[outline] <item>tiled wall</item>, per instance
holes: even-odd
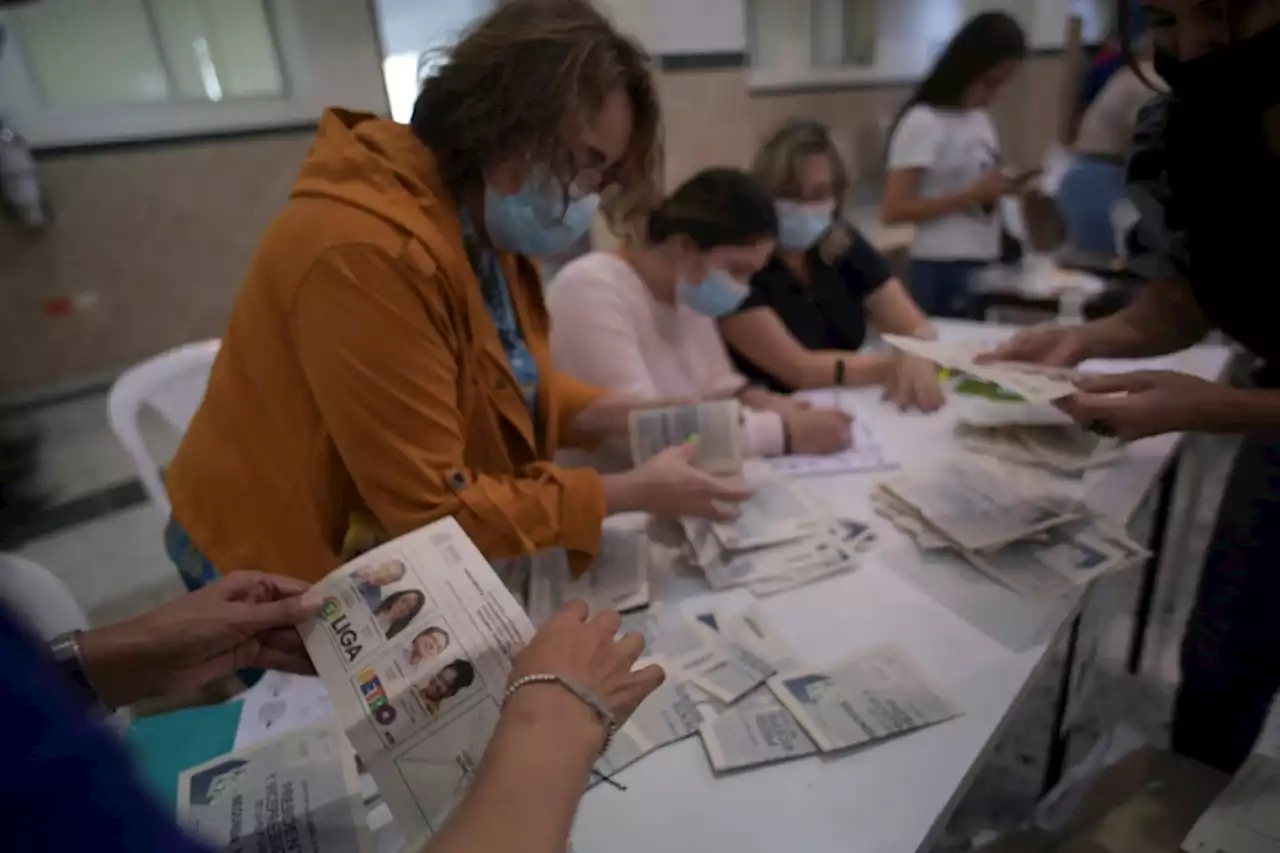
[[[59,384],[100,377],[174,345],[220,334],[259,234],[286,197],[295,173],[310,145],[309,132],[273,136],[61,156],[41,162],[41,172],[58,219],[46,234],[32,236],[0,220],[0,399]],[[831,90],[808,94],[752,95],[740,70],[665,73],[659,83],[666,113],[669,182],[680,180],[703,166],[719,163],[746,165],[760,139],[785,117],[808,116],[827,122],[846,147],[856,170],[872,184],[882,155],[878,122],[892,115],[908,91],[902,87]],[[1040,57],[1030,61],[995,110],[1009,162],[1036,163],[1054,134],[1062,63],[1054,57]],[[97,303],[68,316],[48,317],[41,310],[47,299],[91,293]]]

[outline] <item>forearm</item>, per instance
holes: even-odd
[[[748,387],[736,396],[742,404],[750,409],[763,412],[785,413],[794,409],[796,404],[790,397],[757,387]]]
[[[1087,324],[1083,327],[1087,357],[1126,359],[1155,357],[1179,351],[1197,343],[1208,333],[1209,327],[1185,284],[1172,282],[1153,282],[1142,286],[1128,306],[1111,316]]]
[[[885,225],[920,224],[972,208],[976,205],[967,191],[931,198],[916,197],[882,202],[881,209],[881,219]]]
[[[509,702],[482,761],[473,787],[442,829],[428,844],[422,853],[565,853],[575,812],[587,784],[589,773],[603,743],[604,727],[589,708],[556,684],[523,687]]]
[[[578,414],[568,426],[565,438],[565,445],[585,449],[592,449],[602,441],[617,436],[625,436],[629,428],[629,419],[632,411],[643,408],[658,408],[698,402],[692,399],[675,397],[657,398],[646,398],[635,395],[612,394],[593,403]]]
[[[1233,389],[1229,405],[1216,406],[1208,413],[1204,424],[1199,425],[1200,431],[1211,433],[1271,437],[1280,435],[1280,391],[1267,389]]]
[[[87,630],[80,635],[79,643],[86,676],[102,704],[108,708],[120,708],[154,696],[152,665],[147,656],[147,636],[131,628],[129,621],[102,628]]]

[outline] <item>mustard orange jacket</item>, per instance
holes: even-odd
[[[568,549],[575,569],[585,568],[598,548],[605,503],[601,476],[589,469],[565,470],[549,462],[572,419],[603,393],[553,370],[548,349],[548,320],[537,271],[527,258],[501,255],[520,325],[542,375],[535,418],[524,403],[464,248],[458,209],[441,184],[433,156],[407,127],[376,117],[331,110],[322,119],[316,142],[284,209],[265,234],[241,289],[203,402],[166,477],[176,520],[220,573],[256,568],[315,581],[335,567],[352,513],[368,512],[394,537],[451,514],[489,558],[509,557],[557,546]]]

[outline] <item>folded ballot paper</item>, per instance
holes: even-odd
[[[1075,501],[1055,491],[1048,476],[1026,469],[1003,467],[983,457],[957,456],[932,466],[906,472],[877,484],[871,495],[873,507],[924,550],[955,552],[980,573],[1020,594],[1038,598],[1057,597],[1104,574],[1131,567],[1149,554],[1119,527]]]
[[[891,346],[910,355],[917,356],[944,367],[996,385],[1002,389],[1030,403],[1049,403],[1078,393],[1072,380],[1079,374],[1074,370],[1011,362],[977,363],[976,357],[991,348],[990,342],[972,341],[931,341],[896,335],[883,335],[882,339]]]
[[[711,473],[724,475],[737,473],[743,465],[744,447],[741,404],[735,399],[729,399],[666,407],[636,409],[629,414],[629,432],[632,463],[637,467],[667,448],[684,444],[696,437],[697,449],[693,461],[696,466]]]
[[[373,848],[353,752],[340,729],[324,725],[296,730],[219,757],[180,773],[178,785],[178,818],[182,825],[220,851],[297,851],[301,853],[370,853]]]
[[[1123,446],[1117,440],[1098,436],[1074,424],[1035,426],[973,426],[962,422],[957,425],[955,434],[960,447],[967,451],[1014,464],[1042,468],[1058,474],[1072,476],[1112,464],[1123,456]]]
[[[757,465],[749,465],[743,475],[755,491],[749,500],[739,505],[740,515],[731,523],[718,523],[686,518],[680,522],[686,538],[689,557],[704,573],[711,588],[719,590],[745,586],[758,596],[772,595],[857,568],[859,556],[875,539],[868,525],[849,519],[835,519],[789,480],[778,478]]]

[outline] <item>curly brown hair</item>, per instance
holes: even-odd
[[[629,97],[633,110],[633,134],[627,151],[606,179],[622,191],[605,193],[605,208],[615,226],[655,204],[659,198],[662,157],[660,109],[646,50],[616,29],[588,0],[507,0],[478,22],[446,54],[440,67],[424,82],[410,123],[415,133],[435,154],[445,185],[456,195],[482,185],[482,168],[529,151],[536,161],[547,163],[567,186],[574,176],[573,148],[584,128],[603,107],[608,96],[622,89]]]

